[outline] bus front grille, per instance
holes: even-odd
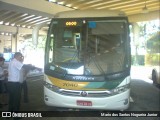
[[[109,91],[83,91],[73,90],[59,89],[59,92],[57,93],[68,96],[72,96],[87,97],[106,97],[111,96],[111,95]]]

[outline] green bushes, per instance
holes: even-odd
[[[135,55],[132,55],[131,59],[132,57],[131,61],[132,59],[132,65],[143,65],[152,66],[156,66],[160,65],[160,53],[154,53],[150,54],[148,53],[145,55],[137,55],[137,59]]]
[[[132,65],[144,65],[144,55],[137,55],[137,57],[134,55],[132,55],[131,60]]]
[[[149,65],[156,66],[160,65],[160,53],[150,53],[149,55],[149,53],[145,55],[145,65]]]

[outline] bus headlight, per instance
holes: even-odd
[[[110,91],[112,95],[117,94],[124,92],[129,89],[129,84],[119,87],[116,88]]]
[[[59,91],[59,87],[57,87],[45,81],[44,86],[49,89],[55,92],[58,92]]]

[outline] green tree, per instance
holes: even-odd
[[[158,32],[154,34],[147,40],[147,52],[150,53],[160,53],[160,32]]]

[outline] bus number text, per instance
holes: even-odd
[[[68,87],[78,87],[78,84],[68,83],[63,83],[63,86]]]

